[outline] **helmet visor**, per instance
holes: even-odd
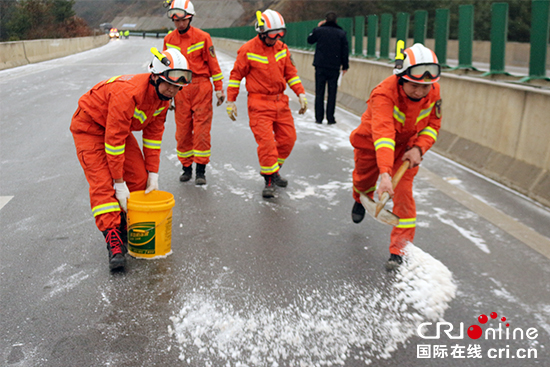
[[[192,74],[191,70],[185,69],[169,69],[164,71],[160,74],[161,78],[170,83],[182,86],[186,85],[191,83],[192,78]]]
[[[167,12],[168,17],[173,20],[176,19],[184,19],[193,16],[183,9],[175,8],[172,9],[169,9]]]
[[[420,64],[409,67],[406,71],[407,76],[414,80],[419,80],[428,79],[433,80],[439,78],[441,73],[441,68],[439,64],[431,63],[433,64]]]
[[[277,39],[282,38],[284,37],[286,33],[286,29],[279,29],[275,30],[271,30],[265,33],[268,38],[273,39]]]

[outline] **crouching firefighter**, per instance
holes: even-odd
[[[109,255],[109,266],[111,270],[124,268],[127,249],[127,226],[125,213],[130,192],[142,190],[147,194],[158,188],[158,174],[160,160],[161,144],[166,116],[171,99],[186,85],[191,82],[191,72],[188,68],[187,60],[179,51],[172,49],[161,53],[153,48],[154,57],[148,69],[149,73],[116,76],[97,84],[79,99],[78,107],[72,118],[70,129],[73,135],[78,158],[88,182],[91,207],[97,227],[104,235]],[[131,131],[142,131],[143,152]]]

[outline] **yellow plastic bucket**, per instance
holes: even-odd
[[[127,214],[128,228],[128,252],[132,257],[151,259],[161,257],[165,257],[171,254],[172,216],[172,209],[175,205],[175,201],[173,195],[167,192],[155,190],[146,195],[143,190],[132,192],[128,200],[128,210]]]

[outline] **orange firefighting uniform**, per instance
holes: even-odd
[[[291,153],[296,140],[296,134],[293,117],[289,105],[289,98],[284,93],[287,83],[297,95],[306,93],[291,58],[290,52],[285,44],[279,40],[273,47],[269,47],[257,36],[240,47],[234,67],[230,75],[227,92],[227,99],[230,103],[235,101],[239,92],[241,80],[246,77],[246,88],[248,92],[248,104],[249,124],[258,145],[257,151],[259,159],[261,174],[268,175],[278,172],[280,167]]]
[[[119,76],[99,83],[79,99],[78,107],[73,116],[70,128],[74,139],[78,158],[88,181],[91,206],[97,227],[101,231],[119,227],[121,209],[115,196],[114,179],[124,178],[130,192],[145,189],[147,184],[148,172],[158,172],[160,160],[160,148],[169,101],[161,101],[158,97],[154,86],[149,83],[151,73]],[[132,131],[143,131],[143,154]]]
[[[354,199],[360,203],[360,192],[367,194],[372,198],[376,187],[376,183],[380,174],[388,172],[392,177],[402,163],[402,157],[405,151],[415,146],[419,147],[423,154],[434,144],[437,138],[441,122],[441,108],[440,87],[438,83],[434,83],[428,95],[416,103],[407,97],[399,83],[399,77],[394,75],[389,77],[372,90],[368,103],[368,107],[362,117],[360,126],[353,131],[350,136],[351,143],[354,148],[355,166],[353,173]],[[402,255],[401,251],[408,241],[412,242],[415,234],[416,220],[416,211],[415,202],[412,195],[413,180],[418,171],[418,167],[407,170],[395,190],[393,212],[400,218],[399,225],[392,230],[390,244],[390,254]]]
[[[163,50],[174,48],[178,50],[186,57],[189,67],[193,72],[192,83],[181,90],[175,97],[175,108],[177,154],[180,161],[184,167],[188,167],[194,162],[200,164],[208,164],[211,156],[211,138],[210,134],[212,121],[212,85],[209,77],[213,79],[215,92],[223,89],[223,75],[219,66],[210,35],[206,32],[190,26],[186,33],[180,34],[177,29],[165,36]]]

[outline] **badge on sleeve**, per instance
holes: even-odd
[[[209,49],[210,55],[214,58],[216,57],[215,53],[214,46],[210,46]]]
[[[435,107],[435,113],[437,118],[441,118],[442,116],[442,109],[441,111],[442,105],[442,99],[440,99],[436,102]]]

